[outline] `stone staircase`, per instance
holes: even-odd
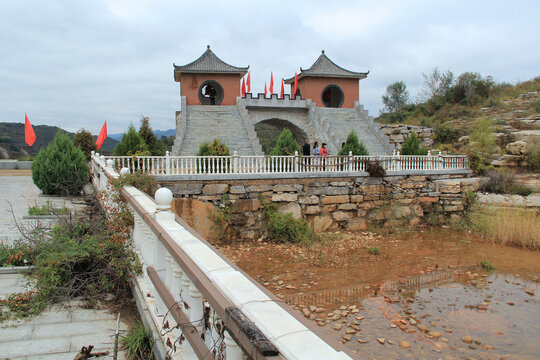
[[[181,156],[196,155],[199,149],[200,145],[206,142],[211,142],[215,139],[219,139],[227,145],[231,154],[235,151],[240,155],[254,155],[254,151],[246,129],[239,112],[236,106],[200,106],[191,105],[181,109],[186,112],[186,121],[185,132],[179,153]]]
[[[342,142],[345,142],[348,135],[353,129],[357,135],[359,139],[367,149],[370,155],[388,155],[390,151],[388,144],[385,144],[385,137],[379,129],[375,129],[376,124],[369,120],[362,111],[357,109],[329,108],[316,108],[315,112],[322,129],[327,134],[327,138],[332,142],[329,144],[329,150],[331,155],[336,155],[341,147]]]

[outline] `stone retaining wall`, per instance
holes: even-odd
[[[390,138],[390,143],[394,145],[397,150],[401,149],[402,144],[406,141],[412,132],[414,132],[417,134],[420,141],[420,145],[424,147],[429,148],[433,145],[434,142],[432,138],[433,133],[433,129],[428,127],[422,126],[407,125],[395,124],[380,124],[381,130]]]
[[[371,223],[389,226],[403,224],[416,225],[426,220],[428,216],[430,221],[444,221],[461,215],[465,209],[464,193],[469,190],[474,192],[480,185],[480,178],[464,178],[459,175],[432,175],[428,176],[406,175],[380,178],[365,177],[351,178],[240,180],[160,182],[171,190],[175,197],[174,206],[175,212],[204,236],[210,239],[215,238],[221,229],[216,229],[216,216],[224,219],[216,209],[220,208],[228,213],[227,220],[231,226],[232,231],[231,236],[241,239],[251,239],[261,237],[261,208],[264,202],[275,202],[282,213],[292,213],[295,218],[305,218],[318,233],[328,229],[364,230]]]

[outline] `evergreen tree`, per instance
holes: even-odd
[[[59,130],[53,142],[49,144],[46,148],[42,148],[36,158],[32,163],[32,176],[34,184],[46,195],[78,195],[83,187],[87,182],[89,178],[89,170],[87,161],[84,154],[81,149],[75,146],[67,134]]]
[[[152,155],[157,156],[161,156],[165,155],[165,147],[162,141],[158,140],[153,131],[149,123],[149,117],[142,116],[140,122],[141,120],[141,125],[139,130],[139,134],[147,145],[148,149]]]
[[[369,154],[363,143],[359,142],[358,137],[354,131],[351,131],[347,137],[345,144],[341,150],[337,154],[341,156],[348,155],[351,151],[353,155],[369,155]]]
[[[296,150],[298,153],[302,153],[300,147],[294,138],[291,131],[285,127],[278,138],[275,146],[269,154],[273,156],[286,155],[294,155]]]
[[[416,133],[412,132],[409,137],[403,144],[401,148],[401,154],[404,155],[426,155],[427,153],[427,149],[423,147],[420,146],[420,142],[418,137]]]
[[[78,132],[74,135],[74,139],[73,141],[75,146],[81,149],[85,155],[88,161],[90,160],[91,152],[96,150],[95,140],[92,134],[88,131],[83,128]]]
[[[130,125],[127,132],[123,134],[121,141],[117,144],[113,152],[114,155],[125,156],[146,156],[151,155],[146,144],[143,139],[136,130],[132,123]]]

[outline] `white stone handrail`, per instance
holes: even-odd
[[[118,169],[126,167],[133,171],[140,171],[156,175],[212,175],[235,174],[281,174],[292,173],[301,175],[306,173],[315,174],[366,172],[366,165],[370,162],[376,161],[387,171],[442,171],[469,170],[468,158],[464,155],[427,155],[423,156],[409,155],[399,155],[399,151],[395,155],[373,156],[329,156],[325,157],[315,156],[302,156],[297,154],[289,156],[240,156],[236,155],[230,156],[170,156],[168,152],[166,156],[108,156],[104,158],[114,161],[114,167]]]
[[[154,324],[161,336],[164,344],[184,337],[186,341],[176,343],[176,349],[166,348],[173,359],[223,358],[227,360],[241,360],[248,356],[255,359],[352,359],[347,351],[329,337],[324,338],[316,334],[317,328],[306,321],[300,320],[276,297],[249,278],[240,270],[231,264],[171,211],[173,196],[169,189],[161,188],[156,192],[155,200],[131,186],[125,186],[120,193],[127,202],[134,216],[133,245],[141,260],[144,271],[136,280],[151,315]],[[92,180],[98,190],[109,195],[116,191],[108,181],[119,176],[113,168],[113,159],[104,160],[99,154],[92,154]],[[268,345],[280,353],[274,356],[261,352],[241,329],[235,323],[230,310],[238,311],[249,321],[256,326],[268,341]],[[110,196],[102,196],[101,200],[107,202],[105,209],[115,208]],[[121,173],[129,171],[125,167]]]

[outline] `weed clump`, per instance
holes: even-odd
[[[127,335],[121,335],[120,342],[121,348],[127,352],[128,358],[133,359],[149,359],[153,358],[153,348],[154,340],[152,335],[152,331],[150,328],[146,328],[139,320],[134,327],[130,329]]]
[[[366,162],[366,166],[365,168],[367,173],[372,177],[382,177],[386,176],[386,172],[382,165],[381,165],[379,161],[373,160],[375,161],[368,161]]]
[[[377,256],[381,254],[381,250],[376,246],[371,246],[373,247],[368,247],[367,250],[368,254],[374,255],[378,255]]]
[[[120,176],[116,179],[111,180],[114,187],[118,190],[122,189],[125,186],[133,186],[138,189],[153,197],[159,186],[156,178],[152,175],[138,171]]]
[[[483,259],[479,264],[482,269],[489,271],[493,271],[495,268],[491,263],[489,260]]]
[[[532,193],[532,189],[516,182],[515,177],[513,173],[509,171],[505,171],[489,170],[486,175],[490,179],[482,187],[482,191],[494,193],[505,194],[515,194],[524,196],[528,196]]]
[[[276,204],[272,203],[264,203],[262,212],[264,221],[264,227],[267,232],[268,240],[279,243],[303,243],[310,244],[317,240],[318,237],[305,219],[297,219],[293,218],[292,213],[282,214],[278,212]]]

